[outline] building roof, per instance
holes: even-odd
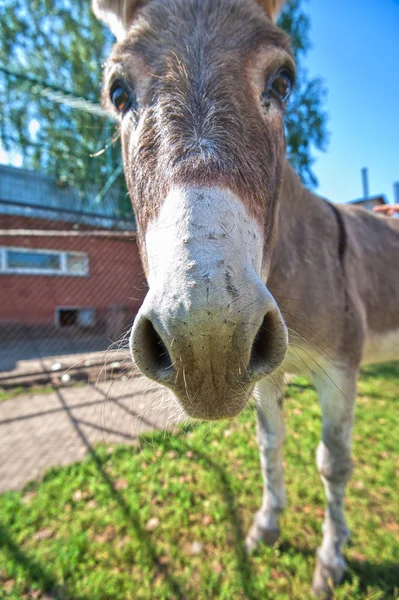
[[[356,204],[360,206],[370,207],[378,205],[382,205],[387,204],[387,201],[384,195],[375,195],[377,196],[373,196],[366,198],[361,198],[349,201],[347,201],[347,204]]]
[[[90,194],[81,194],[78,189],[57,181],[55,177],[50,177],[41,173],[7,165],[0,165],[0,214],[28,216],[35,218],[41,218],[93,225],[98,227],[135,230],[135,221],[133,211],[128,214],[120,208],[120,191],[112,188],[106,193],[104,198],[99,204],[96,199],[99,190],[93,189]]]

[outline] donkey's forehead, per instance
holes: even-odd
[[[262,9],[252,0],[152,0],[139,11],[124,41],[115,45],[108,64],[110,66],[116,62],[127,61],[134,55],[143,59],[150,65],[159,64],[165,56],[177,53],[180,60],[193,61],[199,58],[194,51],[201,47],[202,52],[210,52],[215,56],[230,52],[235,53],[239,52],[242,57],[264,46],[274,46],[290,52],[288,36],[284,33],[269,20]]]

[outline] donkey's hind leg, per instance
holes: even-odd
[[[275,380],[265,379],[257,384],[255,390],[258,417],[257,424],[257,436],[264,487],[261,509],[255,514],[253,522],[246,539],[246,547],[248,552],[254,551],[261,540],[271,545],[278,539],[280,534],[278,519],[286,504],[283,476],[282,446],[285,434],[282,405],[284,387],[283,376],[273,378]]]
[[[327,499],[327,506],[323,528],[323,541],[317,552],[317,560],[313,583],[313,592],[317,597],[332,598],[332,588],[342,582],[346,568],[346,564],[341,552],[343,546],[349,537],[349,533],[344,514],[344,503],[345,489],[352,472],[351,445],[354,407],[355,403],[357,375],[353,370],[349,373],[342,370],[331,373],[331,379],[324,377],[314,381],[320,400],[322,411],[322,439],[317,450],[317,466],[323,482]]]

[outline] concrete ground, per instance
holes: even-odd
[[[50,369],[54,363],[68,361],[68,367],[74,360],[76,355],[75,362],[82,355],[96,354],[100,355],[105,353],[111,344],[109,339],[105,335],[97,334],[71,335],[67,333],[60,336],[28,335],[29,331],[26,327],[23,335],[12,338],[0,335],[0,380],[27,372],[43,371]]]
[[[35,395],[26,394],[0,403],[0,492],[20,489],[28,482],[41,476],[48,467],[67,464],[81,459],[92,450],[94,444],[136,443],[140,435],[151,430],[174,425],[170,421],[170,416],[167,410],[161,408],[161,397],[166,395],[157,385],[136,376],[130,380],[116,380],[112,382],[102,382],[90,385],[55,388],[53,392]]]

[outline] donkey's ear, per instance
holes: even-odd
[[[145,4],[145,0],[92,0],[92,8],[97,18],[105,22],[112,32],[116,37],[118,41],[122,41],[126,36],[126,34],[133,20],[136,9]]]
[[[284,6],[287,2],[287,0],[258,0],[258,2],[264,9],[267,15],[271,21],[275,22],[277,19]]]

